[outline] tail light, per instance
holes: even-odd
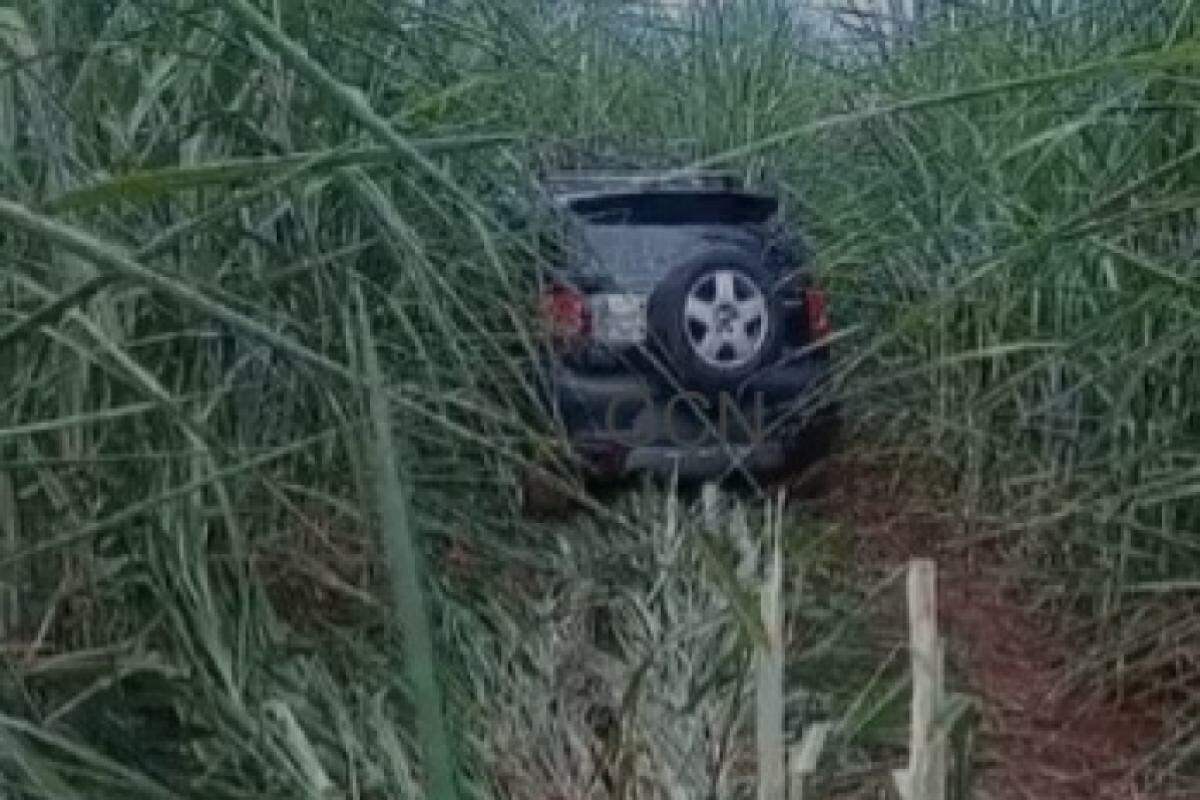
[[[585,296],[574,288],[560,284],[551,284],[542,294],[539,300],[539,315],[545,330],[551,339],[561,342],[574,342],[586,336],[589,331],[590,323]]]
[[[803,298],[808,331],[811,340],[818,341],[826,338],[832,333],[832,329],[827,312],[824,292],[817,288],[810,287],[804,289]]]

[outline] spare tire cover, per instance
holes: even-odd
[[[716,392],[735,389],[748,377],[778,359],[783,318],[781,303],[768,274],[759,264],[755,252],[731,247],[713,247],[673,269],[650,299],[649,320],[666,360],[685,389],[703,392]]]

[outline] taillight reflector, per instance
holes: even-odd
[[[589,325],[586,300],[583,294],[569,286],[555,285],[544,292],[540,298],[539,309],[541,319],[551,337],[558,339],[575,339],[587,334]]]
[[[805,313],[810,337],[814,340],[820,340],[826,338],[832,333],[832,328],[827,314],[824,291],[816,288],[806,288],[804,292]]]

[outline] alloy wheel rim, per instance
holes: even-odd
[[[769,322],[765,296],[756,283],[743,273],[732,269],[720,269],[706,273],[693,282],[685,298],[683,323],[688,344],[699,360],[710,367],[725,370],[736,369],[752,361],[762,348],[766,340]]]

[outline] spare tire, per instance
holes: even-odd
[[[680,381],[686,389],[709,393],[736,389],[746,378],[778,359],[783,319],[782,306],[768,274],[760,265],[752,252],[731,247],[709,249],[673,270],[652,295],[649,310],[649,321]]]

